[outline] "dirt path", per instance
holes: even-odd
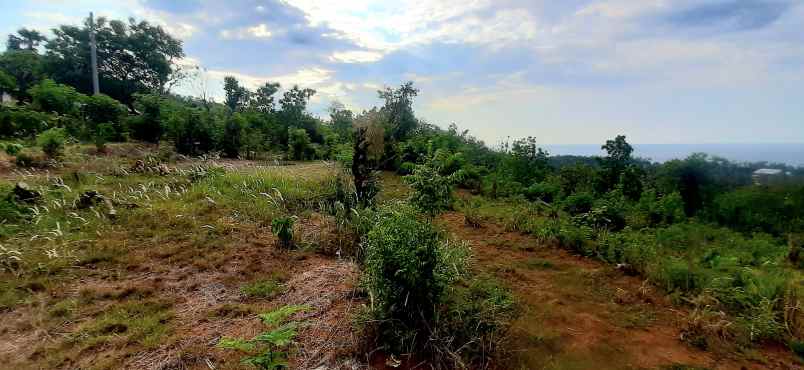
[[[711,353],[696,349],[680,341],[679,321],[685,314],[639,278],[627,276],[605,264],[570,254],[564,250],[541,245],[535,238],[512,232],[505,232],[499,225],[487,224],[477,229],[466,226],[462,214],[449,212],[438,220],[457,238],[469,242],[474,249],[476,269],[506,281],[514,291],[523,309],[522,315],[514,324],[511,354],[506,362],[496,367],[503,369],[685,369],[693,368],[726,369],[800,369],[787,360],[789,355],[779,352],[758,354],[758,361],[721,358]]]

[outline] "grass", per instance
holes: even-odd
[[[282,293],[285,289],[281,283],[280,279],[276,277],[271,277],[273,278],[262,280],[258,280],[242,286],[240,290],[246,296],[252,298],[257,298],[270,299]]]
[[[208,171],[207,176],[199,176],[179,162],[168,175],[126,172],[134,161],[152,153],[153,147],[112,144],[108,156],[95,156],[94,149],[83,146],[68,146],[62,168],[24,172],[20,177],[44,195],[39,203],[22,207],[29,218],[3,223],[0,231],[0,310],[0,314],[12,310],[33,315],[35,305],[45,305],[35,320],[38,327],[57,339],[52,343],[38,344],[29,350],[40,353],[33,362],[47,368],[56,367],[117,368],[136,352],[170,343],[175,334],[174,292],[165,289],[157,279],[147,285],[132,285],[130,278],[141,275],[167,277],[185,271],[206,272],[231,270],[234,262],[238,279],[227,275],[225,281],[251,299],[268,300],[282,293],[286,267],[279,265],[272,272],[258,262],[274,263],[268,255],[243,257],[244,262],[237,262],[243,249],[253,250],[256,243],[266,244],[271,230],[263,228],[275,217],[320,208],[322,202],[330,202],[334,194],[334,166],[326,163],[307,163],[294,165]],[[203,313],[211,320],[246,317],[264,308],[227,302]],[[87,190],[96,191],[114,202],[117,215],[111,216],[103,203],[84,209],[75,206],[76,199]],[[0,180],[0,198],[6,197],[16,179]],[[103,353],[97,364],[81,363],[90,354]],[[75,286],[78,278],[94,284]],[[24,329],[2,325],[2,331]]]

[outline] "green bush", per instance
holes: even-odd
[[[299,160],[312,159],[313,155],[312,156],[313,150],[311,144],[311,140],[309,135],[305,129],[297,128],[288,128],[288,153],[291,160]]]
[[[408,175],[412,174],[415,170],[416,164],[411,162],[403,162],[399,167],[397,171],[398,174],[403,175]]]
[[[457,278],[463,263],[453,265],[439,266],[442,255],[441,247],[442,243],[437,232],[429,222],[420,218],[412,207],[402,204],[394,204],[383,209],[378,216],[378,220],[364,238],[365,255],[363,281],[371,297],[372,316],[379,324],[379,336],[395,351],[411,348],[419,348],[427,336],[427,328],[432,325],[438,305],[442,300],[445,288]]]
[[[461,176],[460,172],[454,173],[450,175],[442,175],[436,161],[431,160],[424,164],[416,166],[412,175],[404,177],[405,181],[410,185],[413,190],[410,197],[410,203],[432,217],[445,210],[451,209],[453,200],[453,186]]]
[[[56,83],[52,80],[47,79],[29,89],[28,92],[32,97],[33,107],[40,111],[49,113],[54,112],[63,115],[75,115],[78,111],[79,103],[85,96],[77,92],[73,87]]]
[[[541,200],[545,202],[551,203],[558,198],[561,190],[559,186],[551,183],[545,182],[536,183],[525,189],[525,196],[530,200]]]
[[[595,200],[594,196],[590,193],[576,193],[566,197],[562,203],[562,205],[565,211],[572,215],[578,215],[589,212],[592,208]]]
[[[36,139],[37,145],[41,146],[42,150],[49,158],[54,159],[60,158],[63,155],[66,138],[65,130],[62,128],[51,128],[38,135]]]
[[[112,123],[103,123],[98,125],[97,126],[96,131],[93,137],[93,141],[95,145],[98,152],[104,152],[106,148],[106,143],[115,137],[116,131]]]
[[[10,143],[5,146],[5,151],[7,154],[11,156],[15,156],[19,154],[22,150],[24,148],[23,145],[15,143]]]
[[[292,247],[293,243],[293,228],[296,220],[296,216],[283,216],[281,217],[277,217],[272,220],[272,232],[277,236],[280,246],[284,248],[288,248]]]
[[[119,140],[122,137],[123,131],[121,124],[121,120],[127,109],[118,101],[106,95],[100,94],[86,97],[83,101],[82,111],[85,119],[89,125],[89,132],[97,132],[97,126],[101,124],[108,124],[112,129],[112,135],[109,139]]]

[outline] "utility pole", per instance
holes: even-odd
[[[90,11],[89,20],[89,28],[90,26],[89,35],[90,39],[91,59],[92,79],[94,96],[99,94],[99,84],[97,64],[97,50],[95,34],[95,30],[93,13]]]

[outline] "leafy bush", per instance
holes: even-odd
[[[36,139],[37,145],[41,146],[43,151],[49,158],[54,159],[60,158],[63,154],[66,138],[65,130],[62,128],[51,128],[38,135]]]
[[[108,139],[121,139],[123,130],[120,124],[122,118],[125,113],[126,109],[120,102],[106,95],[100,94],[87,97],[83,99],[83,103],[82,110],[84,117],[89,125],[89,131],[97,133],[97,126],[101,124],[107,124],[112,130],[112,136]]]
[[[397,171],[398,174],[403,175],[408,175],[412,174],[415,170],[416,166],[416,164],[411,162],[403,162],[399,167]]]
[[[592,208],[595,200],[594,196],[590,193],[575,193],[565,198],[562,204],[565,211],[572,215],[578,215],[589,212]]]
[[[10,143],[5,146],[5,151],[8,155],[12,156],[16,156],[18,154],[22,151],[23,147],[21,144],[14,143]]]
[[[445,288],[457,278],[465,263],[457,263],[440,266],[441,258],[450,255],[444,253],[439,235],[430,223],[419,218],[414,209],[403,204],[394,204],[383,209],[378,216],[378,220],[364,238],[365,257],[363,281],[371,297],[371,312],[374,319],[379,323],[378,334],[395,352],[412,348],[421,348],[423,338],[427,337],[427,328],[431,326],[435,318],[437,305],[442,301]]]
[[[454,185],[462,174],[459,172],[446,176],[440,172],[441,167],[437,167],[436,162],[431,160],[424,164],[416,166],[412,175],[403,177],[413,190],[410,199],[411,204],[420,209],[429,215],[433,216],[452,207],[453,195],[452,193]]]
[[[56,118],[49,114],[26,109],[15,109],[3,114],[7,117],[8,123],[3,125],[1,135],[7,137],[32,137],[42,132],[55,124]]]
[[[54,112],[63,115],[71,115],[77,113],[80,102],[85,96],[77,92],[73,87],[56,83],[52,80],[46,79],[39,84],[29,89],[28,93],[31,95],[34,107],[38,110],[49,113]]]
[[[299,160],[312,159],[313,150],[312,150],[310,137],[305,129],[295,128],[288,128],[288,153],[291,160]]]
[[[561,190],[559,186],[551,183],[545,182],[536,183],[525,189],[525,196],[530,200],[541,200],[550,203],[556,200]]]
[[[116,135],[114,126],[110,123],[102,123],[97,126],[96,131],[93,136],[93,141],[95,145],[98,152],[104,152],[106,148],[106,143],[110,140]]]
[[[280,246],[284,248],[288,248],[292,247],[293,243],[293,228],[296,220],[296,216],[283,216],[281,217],[277,217],[272,220],[272,232],[277,236]]]

